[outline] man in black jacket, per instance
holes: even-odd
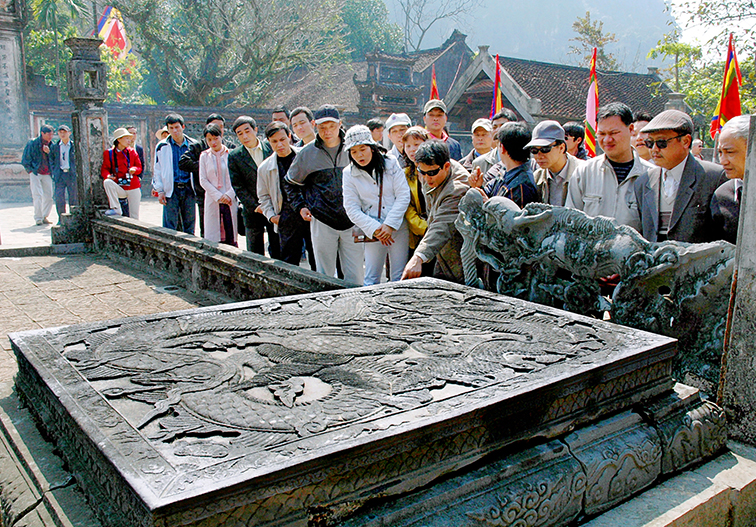
[[[232,128],[242,145],[229,153],[228,164],[231,182],[237,197],[241,202],[243,210],[242,215],[246,233],[247,250],[259,254],[264,254],[264,234],[267,228],[269,244],[269,255],[274,258],[280,258],[280,253],[278,236],[274,229],[274,225],[269,222],[263,214],[256,212],[259,202],[257,195],[257,169],[264,159],[271,155],[271,150],[269,145],[260,141],[257,135],[257,123],[251,116],[241,116],[235,120]]]
[[[21,163],[30,177],[30,185],[34,209],[34,217],[36,225],[51,224],[47,217],[52,209],[53,201],[53,189],[49,157],[52,137],[54,132],[54,128],[46,124],[41,126],[39,136],[27,143],[24,150]]]
[[[201,153],[209,148],[204,137],[200,141],[190,146],[187,151],[181,157],[179,161],[179,168],[192,174],[195,192],[195,198],[198,209],[198,213],[201,237],[204,237],[204,201],[205,191],[200,184],[199,173],[199,158]],[[225,119],[219,114],[214,113],[209,115],[205,124],[215,124],[224,132]],[[224,143],[231,151],[235,148],[234,144],[224,141]]]
[[[351,231],[352,225],[343,207],[342,173],[349,160],[343,141],[344,136],[338,111],[333,105],[323,105],[314,114],[317,130],[317,138],[301,149],[289,169],[285,180],[288,184],[286,190],[295,211],[299,211],[303,219],[310,222],[317,271],[332,277],[335,275],[337,254],[340,260],[345,280],[362,286],[364,274],[364,244],[355,243]]]
[[[59,224],[61,223],[61,217],[66,211],[66,192],[68,196],[68,203],[72,206],[78,205],[78,198],[74,149],[70,128],[66,125],[60,125],[58,130],[59,142],[53,144],[50,149],[50,163],[54,186],[54,198]]]

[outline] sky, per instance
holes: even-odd
[[[646,72],[648,66],[659,66],[659,62],[646,59],[647,54],[665,34],[673,30],[674,20],[668,11],[664,0],[637,0],[630,2],[623,0],[586,1],[577,0],[570,2],[551,0],[528,2],[509,0],[481,0],[482,5],[474,10],[461,22],[450,20],[437,23],[423,42],[422,48],[438,47],[449,36],[455,27],[468,35],[467,42],[474,51],[480,45],[489,45],[491,54],[541,61],[578,65],[578,56],[567,54],[575,34],[571,26],[578,17],[584,17],[589,10],[592,20],[602,20],[604,33],[614,33],[619,42],[607,46],[606,50],[614,55],[620,63],[620,69],[625,71]],[[392,17],[396,17],[398,10],[396,0],[386,0]]]

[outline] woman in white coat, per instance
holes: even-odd
[[[410,200],[410,190],[403,171],[395,158],[386,155],[385,150],[373,141],[369,128],[363,125],[357,125],[348,130],[345,137],[345,148],[348,152],[351,163],[343,171],[343,191],[344,207],[349,218],[362,232],[369,241],[365,241],[365,271],[364,286],[380,283],[385,261],[389,255],[391,281],[398,281],[407,262],[409,233],[404,217]]]
[[[199,160],[199,167],[200,183],[205,191],[204,215],[205,237],[211,241],[237,246],[237,213],[238,203],[230,179],[228,168],[228,159],[229,149],[223,144],[221,128],[214,124],[210,124],[202,131],[209,148],[201,153]]]

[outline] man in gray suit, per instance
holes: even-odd
[[[670,240],[694,243],[710,242],[718,238],[717,231],[712,221],[710,206],[712,196],[717,187],[726,180],[723,168],[719,165],[696,159],[690,152],[693,129],[692,119],[686,114],[677,110],[666,110],[655,117],[641,131],[648,134],[645,144],[651,151],[652,161],[659,167],[638,178],[634,186],[639,209],[643,236],[651,242]]]

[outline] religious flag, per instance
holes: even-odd
[[[502,108],[502,98],[500,86],[501,82],[500,69],[499,56],[497,53],[496,58],[496,68],[494,85],[493,90],[492,102],[490,116],[489,118],[492,119]]]
[[[725,68],[725,72],[722,89],[719,101],[712,119],[710,130],[712,139],[718,133],[723,125],[734,117],[741,115],[741,106],[739,92],[739,87],[742,83],[742,76],[739,68],[733,43],[733,34],[731,33],[729,37],[729,42]]]
[[[586,104],[585,137],[585,148],[589,157],[595,157],[596,153],[596,130],[597,126],[598,96],[598,84],[596,70],[597,48],[593,48],[590,70],[589,87]]]
[[[111,49],[114,57],[120,58],[124,58],[131,52],[132,48],[131,44],[126,35],[125,27],[123,21],[120,11],[113,7],[107,6],[98,22],[97,35],[104,40],[104,45]]]
[[[433,64],[432,69],[432,79],[430,95],[430,99],[440,99],[440,98],[437,85],[435,68],[435,64]]]

